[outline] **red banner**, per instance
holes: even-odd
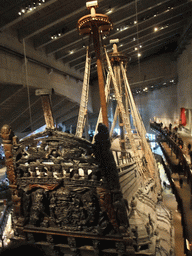
[[[180,120],[180,124],[183,126],[186,126],[186,121],[185,108],[181,108]]]

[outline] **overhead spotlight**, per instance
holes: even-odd
[[[108,14],[112,13],[112,9],[108,10],[106,14]]]
[[[134,49],[135,51],[138,50],[138,47],[135,47]]]
[[[134,24],[137,24],[137,21],[134,21]]]
[[[113,12],[114,8],[109,7],[109,8],[106,13],[107,14],[109,14]]]
[[[141,53],[138,53],[138,57],[141,57]]]
[[[154,32],[157,32],[158,31],[158,27],[155,27],[154,30]]]

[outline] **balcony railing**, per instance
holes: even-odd
[[[170,137],[167,131],[168,130],[163,129],[160,124],[156,123],[150,123],[150,127],[160,132],[163,137],[165,138],[166,142],[169,146],[174,154],[175,154],[177,160],[178,158],[180,163],[181,162],[182,163],[182,167],[185,174],[186,174],[188,183],[190,183],[191,193],[192,195],[192,171],[188,162],[182,150],[179,146],[179,145],[174,139]]]

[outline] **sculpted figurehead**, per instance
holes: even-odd
[[[10,140],[12,135],[12,131],[10,126],[6,124],[1,128],[1,136],[3,140]]]

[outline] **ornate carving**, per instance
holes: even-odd
[[[126,248],[125,243],[121,242],[116,242],[115,245],[116,245],[116,249],[118,254],[118,256],[125,256],[126,254]]]
[[[5,155],[5,162],[7,169],[7,176],[9,180],[10,185],[15,185],[16,183],[16,178],[14,169],[13,158],[12,149],[13,147],[12,142],[14,135],[12,131],[10,126],[8,125],[4,125],[1,130],[1,135],[4,147]]]
[[[49,129],[41,133],[32,135],[14,144],[12,150],[13,153],[12,164],[14,160],[13,171],[15,182],[15,189],[13,200],[15,205],[14,214],[14,222],[16,230],[23,225],[24,230],[28,229],[35,230],[42,230],[46,233],[44,240],[54,247],[54,239],[50,235],[50,231],[59,232],[80,233],[87,237],[90,234],[91,241],[93,235],[127,236],[127,230],[128,226],[127,215],[128,207],[127,202],[123,199],[119,184],[117,171],[113,156],[109,149],[111,145],[107,134],[103,134],[103,127],[97,137],[95,145],[83,139],[80,139],[72,135],[63,133]],[[68,244],[74,254],[79,255],[76,239],[68,237]],[[98,256],[101,250],[100,245],[100,241],[94,239],[93,246],[95,252]],[[28,240],[37,240],[36,233],[32,234],[27,233]],[[104,157],[99,158],[104,149]],[[8,129],[9,134],[8,139],[11,133]]]
[[[103,213],[107,213],[107,215],[113,227],[116,232],[119,232],[119,227],[117,223],[116,216],[114,209],[112,205],[111,195],[110,191],[104,188],[97,188],[97,193],[99,197],[99,201],[101,209]]]
[[[76,240],[76,239],[72,237],[68,237],[68,239],[67,237],[68,243],[70,247],[71,252],[76,256],[80,256],[80,253],[77,247]]]
[[[39,189],[34,192],[32,192],[32,203],[30,211],[30,216],[29,223],[32,225],[36,226],[40,226],[40,225],[43,220],[44,213],[45,209],[44,202],[44,196],[43,189]]]
[[[100,248],[101,244],[100,246],[100,241],[98,240],[92,240],[94,251],[95,256],[97,256],[101,255],[101,251]]]

